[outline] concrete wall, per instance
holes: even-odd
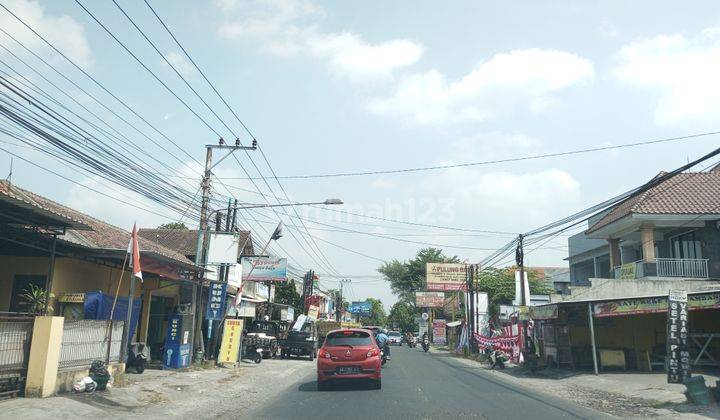
[[[591,279],[592,287],[571,286],[571,295],[553,296],[553,302],[560,302],[616,299],[620,298],[657,296],[666,295],[670,289],[683,289],[689,292],[720,290],[720,281],[704,280],[651,279],[646,278],[629,280],[613,279]]]

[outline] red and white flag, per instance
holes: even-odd
[[[130,241],[128,245],[127,252],[129,254],[131,254],[130,265],[132,268],[132,276],[139,278],[142,282],[143,280],[140,262],[140,251],[138,243],[138,238],[136,224],[134,224]]]

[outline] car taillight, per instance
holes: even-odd
[[[378,348],[372,348],[370,351],[369,350],[366,357],[370,358],[368,357],[378,356],[380,352]]]
[[[326,350],[325,349],[321,349],[318,354],[318,357],[321,358],[325,358],[329,359],[331,358],[331,354]]]

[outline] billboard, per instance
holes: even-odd
[[[226,319],[225,321],[221,343],[218,360],[221,363],[235,364],[238,360],[238,356],[240,344],[242,337],[244,321],[237,319]]]
[[[350,313],[363,316],[370,316],[372,308],[372,303],[367,301],[363,301],[361,302],[352,302],[348,310]]]
[[[239,234],[231,232],[227,233],[219,232],[210,233],[207,258],[207,264],[211,265],[222,264],[236,264],[239,253]]]
[[[445,293],[443,292],[416,292],[416,306],[420,308],[437,307],[441,307],[444,305]]]
[[[242,258],[242,281],[271,282],[283,282],[287,280],[287,258],[251,257],[249,258]]]
[[[467,282],[467,265],[459,263],[426,263],[426,289],[429,291],[452,291],[465,290]]]

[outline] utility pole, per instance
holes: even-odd
[[[526,362],[528,356],[527,351],[529,347],[527,332],[527,314],[523,312],[527,310],[528,301],[526,303],[525,276],[523,240],[524,238],[521,233],[518,237],[518,241],[516,249],[516,263],[519,270],[520,292],[520,309],[519,318],[521,327],[520,332],[522,336],[522,350],[523,358]]]
[[[193,291],[192,297],[193,301],[193,321],[194,327],[192,331],[195,346],[200,353],[204,353],[204,342],[201,334],[196,333],[202,331],[203,313],[202,297],[203,293],[203,285],[205,261],[205,251],[207,247],[207,242],[204,237],[205,233],[208,229],[208,214],[211,195],[211,185],[212,169],[235,151],[240,150],[254,150],[258,147],[256,140],[253,140],[252,146],[248,147],[240,145],[239,139],[235,141],[235,146],[226,145],[222,137],[217,145],[206,145],[206,153],[205,166],[201,186],[202,194],[201,201],[200,218],[196,248],[195,266],[201,267],[198,277],[196,286]],[[228,150],[228,153],[213,164],[213,149]]]
[[[337,300],[336,298],[336,321],[341,321],[342,316],[343,304],[344,300],[343,287],[345,283],[349,283],[352,281],[349,279],[341,279],[340,282],[340,292],[338,298]]]
[[[466,269],[468,281],[469,305],[470,311],[469,334],[468,333],[470,351],[475,353],[476,349],[476,345],[474,337],[474,334],[476,330],[476,302],[474,286],[474,264],[467,266],[466,264]]]

